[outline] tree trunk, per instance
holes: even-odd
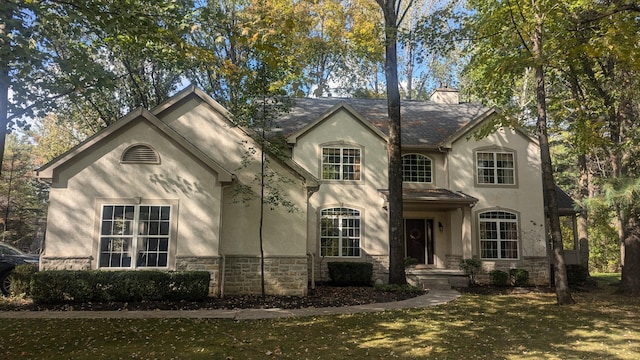
[[[389,130],[388,143],[388,177],[389,195],[388,200],[389,222],[389,284],[406,284],[406,277],[404,263],[405,248],[404,250],[402,182],[401,137],[401,127],[400,96],[398,84],[397,53],[397,36],[398,30],[395,0],[377,0],[385,16],[385,70],[388,104]]]
[[[631,219],[628,225],[625,229],[624,233],[626,237],[623,240],[625,251],[624,267],[622,269],[622,278],[620,290],[624,294],[637,296],[640,295],[640,273],[640,227],[639,229],[640,223],[635,219]]]
[[[4,158],[5,143],[8,124],[7,125],[8,115],[8,91],[10,86],[9,67],[8,54],[11,54],[11,44],[7,37],[10,32],[7,22],[13,17],[13,11],[7,0],[0,1],[0,19],[3,19],[0,25],[0,164],[1,164]],[[2,170],[0,166],[0,175]]]
[[[572,299],[568,283],[564,254],[561,229],[558,210],[557,198],[551,160],[547,127],[546,95],[542,51],[543,51],[542,22],[541,14],[536,0],[532,0],[532,4],[535,11],[536,24],[532,38],[533,46],[535,88],[537,104],[537,131],[540,149],[544,193],[547,200],[549,222],[554,250],[554,261],[555,288],[558,305],[573,304],[574,300]]]
[[[640,230],[639,207],[635,202],[618,206],[617,214],[621,229],[621,248],[623,252],[623,259],[621,291],[628,294],[640,295]],[[629,145],[635,141],[633,130],[638,119],[630,93],[623,91],[620,95],[617,123],[619,132],[618,159],[620,161],[618,169],[620,179],[633,179],[637,177],[630,164],[635,163],[634,154]],[[632,76],[628,71],[622,70],[619,75],[624,88],[628,88],[634,85],[629,80]]]
[[[584,203],[589,197],[589,173],[586,154],[580,154],[578,157],[578,164],[580,175],[578,183],[578,201],[581,207],[579,213],[577,221],[577,231],[579,243],[580,257],[581,263],[589,272],[589,253],[588,230],[588,213]]]

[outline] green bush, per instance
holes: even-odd
[[[481,269],[482,263],[479,259],[475,258],[469,258],[465,259],[461,259],[459,265],[460,270],[464,271],[469,278],[469,282],[471,285],[476,284],[476,277],[478,273],[479,273]]]
[[[570,264],[566,266],[567,274],[567,278],[569,285],[581,285],[587,282],[589,275],[588,269],[584,266],[579,264]]]
[[[405,256],[404,261],[405,268],[409,268],[407,267],[413,266],[418,264],[418,260],[416,258],[410,257],[406,257]]]
[[[498,270],[496,269],[489,272],[490,280],[491,280],[491,284],[497,286],[506,286],[508,283],[509,279],[509,275],[506,271]]]
[[[207,298],[209,289],[210,273],[205,271],[177,272],[145,271],[79,271],[62,270],[58,271],[42,271],[33,275],[31,286],[31,296],[36,303],[88,302],[129,302],[170,300],[175,301],[198,301]]]
[[[353,285],[360,286],[371,286],[371,280],[373,272],[373,266],[371,263],[361,262],[328,262],[327,264],[330,278],[333,284],[339,286],[349,286]]]
[[[385,292],[401,293],[414,294],[419,294],[424,293],[424,290],[412,285],[408,284],[401,285],[393,284],[382,284],[380,285],[375,285],[375,290]]]
[[[10,290],[12,294],[16,295],[21,294],[30,295],[30,285],[31,279],[34,273],[38,272],[38,267],[32,264],[22,264],[24,265],[19,265],[14,268],[11,273],[11,283]]]
[[[512,284],[515,286],[527,286],[529,283],[529,273],[527,270],[523,269],[519,269],[515,268],[517,269],[511,269],[509,272]]]

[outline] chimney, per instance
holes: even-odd
[[[430,101],[440,104],[459,104],[459,91],[441,84],[441,86],[435,89],[430,96]]]

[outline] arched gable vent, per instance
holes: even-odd
[[[156,164],[160,164],[160,159],[158,153],[154,149],[147,145],[141,144],[137,144],[139,145],[134,145],[126,149],[123,153],[121,160],[122,163],[135,163]]]

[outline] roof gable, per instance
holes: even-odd
[[[335,105],[316,119],[305,125],[300,129],[294,132],[287,137],[287,141],[290,143],[296,143],[297,139],[303,136],[341,111],[345,111],[350,116],[375,135],[386,142],[387,136],[370,122],[365,119],[362,115],[346,102],[342,101]]]
[[[213,110],[221,114],[223,119],[233,128],[251,138],[251,131],[238,126],[234,123],[232,114],[220,104],[203,91],[196,87],[191,85],[149,111],[141,107],[132,111],[108,127],[100,131],[60,156],[36,170],[36,177],[43,179],[52,179],[55,169],[85,151],[89,151],[95,144],[110,136],[129,124],[133,121],[140,119],[147,121],[162,132],[180,144],[183,148],[202,161],[213,170],[218,173],[220,182],[230,182],[235,177],[233,173],[227,170],[190,141],[160,118],[164,113],[176,108],[186,101],[195,98],[206,104]],[[313,187],[318,186],[319,182],[314,176],[290,161],[281,161],[276,156],[276,161],[280,161],[286,169],[305,181],[308,186]]]
[[[36,170],[36,176],[41,179],[52,179],[54,174],[55,169],[72,160],[80,154],[86,151],[90,151],[93,146],[114,135],[119,130],[135,121],[145,121],[173,140],[188,152],[218,174],[219,181],[224,182],[230,182],[233,178],[233,174],[209,157],[203,152],[188,141],[178,133],[147,110],[141,107],[134,110],[113,124],[104,129],[53,160],[47,164]]]
[[[490,107],[484,112],[478,115],[475,119],[459,129],[443,140],[441,145],[444,147],[451,147],[453,143],[467,136],[488,121],[499,115],[500,111],[494,107]],[[523,137],[528,141],[538,144],[537,140],[529,135],[520,127],[516,127],[512,129],[516,132],[515,133]]]

